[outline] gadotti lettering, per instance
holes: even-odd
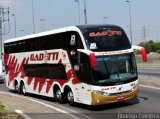
[[[58,60],[58,57],[59,53],[57,52],[51,52],[53,53],[42,54],[44,53],[36,54],[31,54],[30,57],[30,61],[41,61],[46,60],[47,57],[47,60]]]
[[[122,35],[122,31],[103,31],[101,32],[93,32],[89,33],[90,38],[91,37],[100,36],[107,36],[120,35],[118,36]]]

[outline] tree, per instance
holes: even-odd
[[[147,52],[147,53],[154,52],[160,53],[160,42],[155,42],[151,40],[147,42],[142,42],[139,44],[138,45],[145,48]]]

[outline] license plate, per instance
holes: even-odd
[[[125,97],[123,96],[117,96],[117,100],[120,101],[125,99]]]

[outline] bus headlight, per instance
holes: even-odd
[[[138,84],[134,84],[133,86],[131,83],[132,89],[132,91],[138,88]]]
[[[100,95],[106,96],[110,95],[106,92],[101,91],[97,90],[94,90],[93,92]]]

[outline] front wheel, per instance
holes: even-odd
[[[67,99],[69,103],[69,105],[74,106],[75,105],[73,92],[72,91],[70,88],[67,93]]]
[[[21,87],[21,91],[23,95],[26,95],[26,89],[24,84],[22,84]]]
[[[57,89],[55,92],[55,100],[59,102],[60,103],[64,103],[64,99],[65,101],[63,93],[61,93],[60,89]]]

